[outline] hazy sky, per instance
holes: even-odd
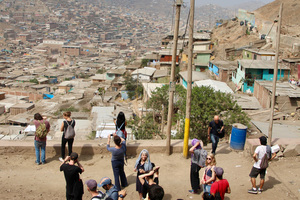
[[[247,2],[251,2],[253,0],[195,0],[196,4],[197,5],[210,4],[214,4],[219,5],[224,7],[228,7],[236,5]],[[267,4],[271,2],[275,0],[257,0],[255,1],[260,1]],[[189,3],[189,0],[184,0],[184,2],[188,1]]]

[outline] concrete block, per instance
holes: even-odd
[[[287,145],[287,146],[283,153],[284,157],[295,157],[299,155],[300,155],[300,144],[289,144],[291,145]]]

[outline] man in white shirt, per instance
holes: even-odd
[[[260,164],[261,166],[261,161],[265,154],[271,154],[271,149],[268,145],[267,147],[267,138],[264,136],[259,137],[261,145],[256,148],[254,154],[253,153],[253,158],[255,161],[255,162],[249,175],[251,179],[252,187],[252,189],[248,190],[248,193],[256,194],[262,192],[262,188],[264,184],[266,169],[261,169]],[[258,190],[257,191],[256,184],[256,178],[258,175],[259,173],[260,175],[260,186]],[[268,156],[269,160],[272,160],[276,155],[276,153],[274,153],[270,156]],[[269,149],[267,153],[267,148]]]

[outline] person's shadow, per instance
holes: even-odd
[[[271,176],[268,176],[268,180],[266,182],[265,180],[264,189],[265,191],[274,187],[274,185],[282,183],[280,181]]]
[[[171,200],[172,199],[172,195],[170,194],[165,194],[163,199],[166,200]]]

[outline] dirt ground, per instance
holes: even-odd
[[[248,194],[247,191],[251,187],[248,175],[252,166],[253,162],[250,157],[246,157],[240,152],[230,151],[228,144],[224,143],[219,145],[216,156],[217,160],[217,166],[223,167],[225,172],[224,176],[229,182],[232,192],[231,194],[226,194],[226,200],[245,199],[258,199],[271,200],[278,199],[282,200],[287,199],[300,199],[300,185],[299,176],[300,166],[299,157],[277,159],[271,162],[270,166],[267,171],[267,176],[263,194]],[[65,181],[63,173],[59,171],[60,162],[57,157],[47,156],[47,165],[34,165],[35,155],[15,155],[0,155],[0,199],[65,199]],[[159,180],[161,185],[165,191],[165,199],[200,199],[200,195],[192,195],[188,193],[190,186],[189,177],[190,163],[190,159],[184,159],[181,154],[174,154],[170,156],[163,154],[152,154],[150,153],[152,162],[161,167]],[[95,154],[94,156],[81,156],[79,158],[86,171],[80,176],[84,181],[91,178],[96,179],[98,183],[103,176],[107,176],[113,178],[109,154],[99,155]],[[128,164],[125,169],[129,185],[126,189],[128,193],[126,199],[138,199],[138,195],[135,189],[136,174],[133,169],[136,157],[128,159]],[[89,194],[85,187],[85,192],[83,199],[90,199]],[[200,169],[201,176],[204,169]]]

